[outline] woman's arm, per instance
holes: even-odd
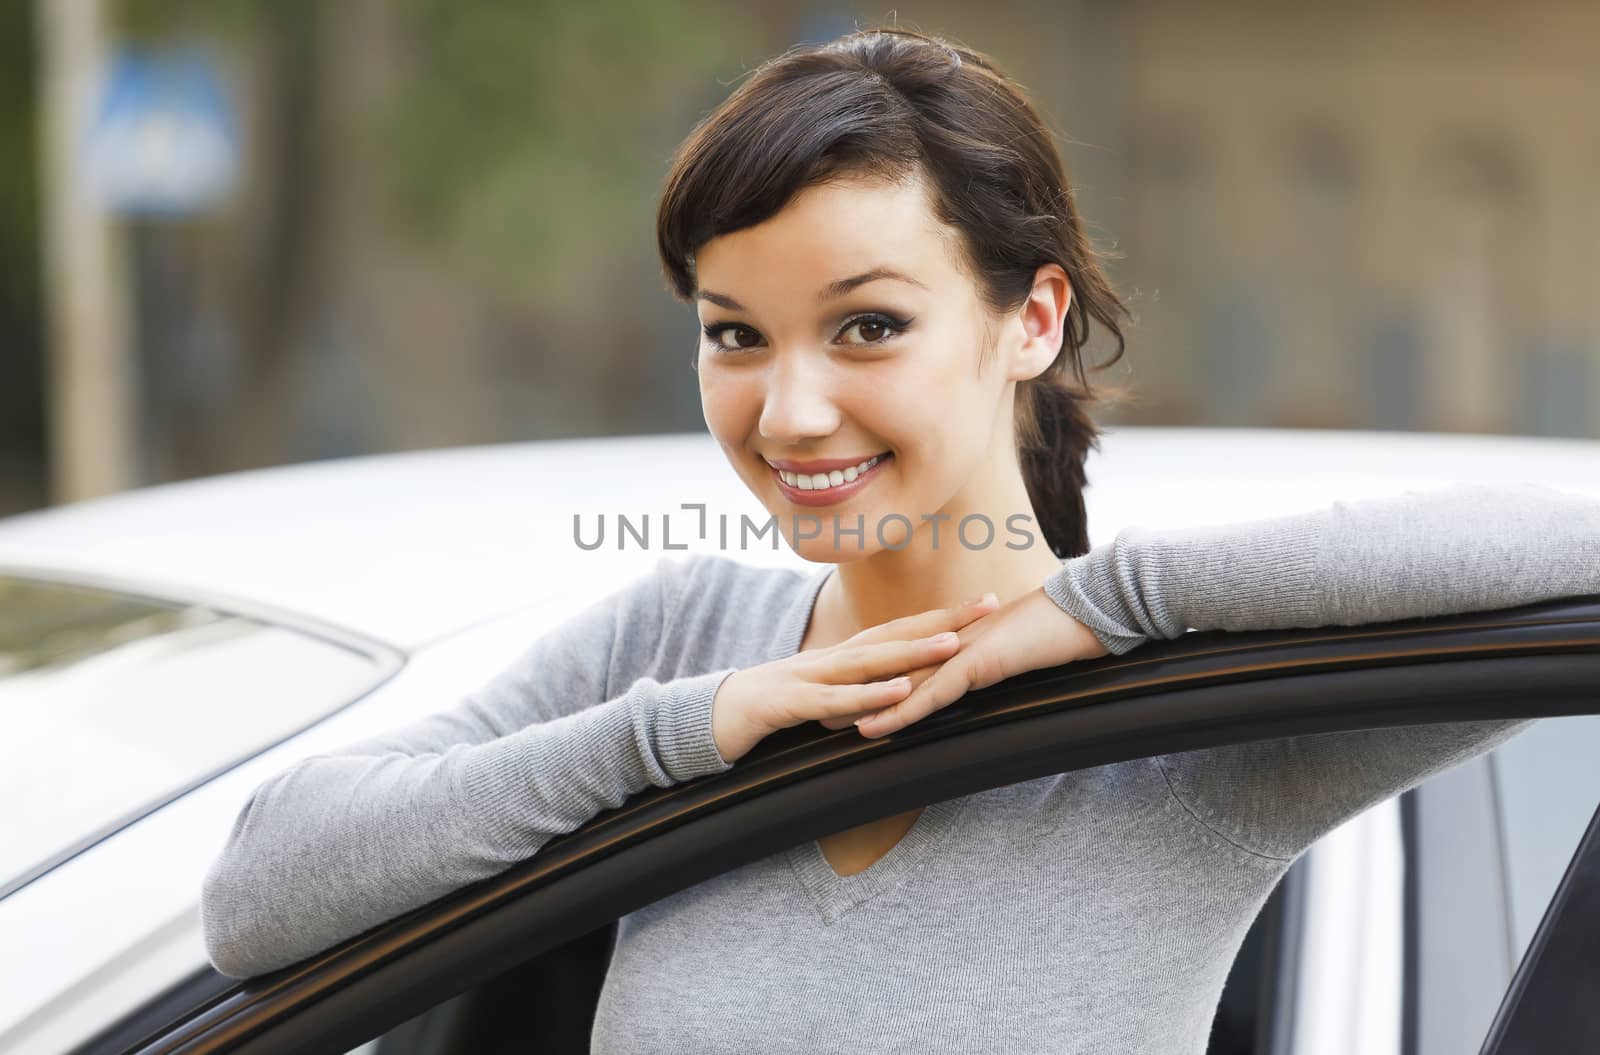
[[[1124,653],[1152,637],[1175,638],[1189,628],[1239,630],[1348,625],[1520,606],[1565,596],[1600,594],[1600,502],[1532,484],[1497,486],[1459,484],[1442,489],[1362,501],[1342,501],[1311,513],[1184,531],[1124,530],[1114,542],[1069,562],[1045,586],[1055,603],[1091,628],[1112,653]],[[1306,735],[1170,755],[1158,760],[1174,795],[1200,823],[1246,852],[1289,860],[1348,817],[1505,742],[1532,722],[1506,719]]]
[[[1044,583],[1046,593],[1067,613],[1088,626],[1113,654],[1123,654],[1152,638],[1173,639],[1193,629],[1247,630],[1349,625],[1512,607],[1565,596],[1600,593],[1600,502],[1533,484],[1454,486],[1368,500],[1342,500],[1314,512],[1180,530],[1126,528],[1112,541],[1068,562]]]
[[[239,812],[225,845],[203,880],[201,914],[208,955],[218,971],[238,979],[281,968],[464,886],[494,875],[650,785],[662,787],[727,770],[712,735],[712,702],[730,668],[662,683],[643,676],[613,695],[614,672],[643,669],[682,590],[685,567],[663,559],[653,573],[595,603],[540,639],[508,668],[451,710],[327,754],[308,757],[261,784]]]

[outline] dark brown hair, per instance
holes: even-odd
[[[658,208],[658,248],[669,285],[677,299],[691,302],[696,288],[694,254],[712,238],[761,223],[778,213],[800,190],[849,176],[898,180],[920,174],[929,184],[936,217],[957,232],[957,263],[973,280],[985,305],[999,317],[1019,310],[1031,291],[1037,267],[1053,261],[1066,271],[1072,290],[1061,350],[1047,370],[1017,388],[1017,449],[1025,484],[1048,545],[1062,559],[1088,552],[1084,462],[1099,433],[1087,410],[1097,399],[1087,383],[1082,356],[1093,319],[1114,337],[1117,352],[1101,367],[1117,362],[1126,347],[1119,322],[1129,314],[1108,281],[1081,224],[1052,134],[1020,89],[983,54],[900,27],[879,27],[846,35],[831,42],[795,47],[757,67],[730,96],[697,124],[674,156]]]

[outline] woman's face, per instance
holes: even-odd
[[[909,527],[926,539],[932,528],[923,516],[949,514],[938,526],[938,549],[956,549],[956,523],[969,512],[990,515],[999,545],[1012,509],[994,509],[997,496],[1015,497],[998,473],[1018,479],[1011,411],[1015,381],[1043,371],[1059,347],[1060,331],[1039,337],[1022,318],[995,320],[980,302],[973,282],[956,268],[952,231],[934,219],[920,179],[902,183],[853,180],[808,188],[763,224],[714,238],[696,254],[696,305],[702,329],[697,365],[705,422],[733,465],[801,555],[819,561],[902,547]],[[773,466],[821,462],[855,465],[876,457],[881,460],[864,474],[839,468],[839,490],[817,488],[814,478],[794,487]],[[862,538],[842,534],[835,549],[834,515],[845,530],[864,524]],[[814,540],[795,539],[793,524],[798,515],[804,531],[821,532]],[[988,339],[996,349],[980,371],[980,351]]]

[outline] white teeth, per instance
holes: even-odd
[[[791,486],[801,490],[820,490],[838,486],[853,481],[860,475],[878,463],[883,457],[879,454],[855,466],[848,467],[843,470],[834,470],[826,473],[808,474],[799,474],[784,470],[779,470],[780,477]]]

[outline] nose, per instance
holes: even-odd
[[[775,444],[790,446],[803,446],[809,441],[830,435],[837,431],[840,423],[839,409],[831,394],[832,377],[826,357],[790,354],[773,357],[774,364],[767,376],[763,408],[758,425],[761,435]]]

